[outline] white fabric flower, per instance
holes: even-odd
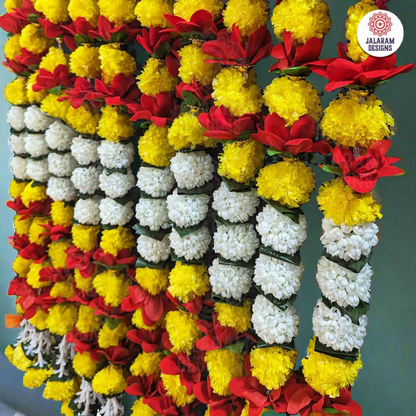
[[[70,178],[63,178],[51,177],[48,182],[47,191],[47,195],[51,197],[52,200],[57,201],[64,201],[68,202],[73,201],[76,197],[76,190]]]
[[[211,240],[211,236],[209,231],[207,227],[202,227],[192,233],[187,235],[182,238],[174,228],[170,235],[170,240],[171,246],[175,252],[176,256],[184,258],[188,261],[201,259],[206,253],[208,251]]]
[[[299,266],[286,262],[261,254],[257,260],[256,259],[254,282],[259,285],[265,294],[272,294],[277,299],[282,300],[290,298],[293,295],[299,290],[304,269],[303,262]]]
[[[219,260],[215,259],[212,265],[209,269],[210,281],[214,293],[228,299],[232,298],[237,300],[241,300],[243,295],[249,292],[252,286],[253,269],[248,268],[223,265],[219,264]]]
[[[100,175],[99,179],[99,183],[100,189],[106,193],[106,195],[113,199],[125,196],[135,185],[135,178],[131,170],[132,169],[128,169],[128,173],[124,174],[119,172],[115,172],[109,175],[104,171]]]
[[[337,351],[350,352],[354,349],[358,349],[362,347],[366,333],[366,328],[368,321],[367,315],[362,315],[359,319],[359,325],[354,324],[349,316],[341,314],[341,311],[335,307],[329,308],[319,299],[313,313],[313,329],[314,333],[318,338],[321,343]]]
[[[203,151],[199,151],[195,152],[187,152],[189,153],[178,152],[171,160],[171,169],[179,188],[191,189],[203,186],[213,178],[214,166],[212,162],[212,157],[207,153]]]
[[[167,204],[165,199],[159,199],[141,198],[136,206],[136,217],[139,222],[141,226],[149,227],[153,231],[158,231],[162,228],[163,229],[167,229],[170,227],[169,222]]]
[[[78,164],[83,165],[87,165],[98,162],[99,158],[98,151],[99,146],[100,148],[101,141],[97,140],[83,138],[82,136],[77,136],[72,141],[71,150],[73,157],[77,160]]]
[[[100,204],[100,214],[103,224],[108,224],[113,225],[122,226],[128,223],[133,217],[134,213],[133,208],[134,202],[132,201],[127,202],[125,205],[121,205],[114,200],[110,198],[104,198]]]
[[[33,157],[37,157],[46,156],[49,152],[49,150],[45,138],[45,134],[27,134],[24,139],[25,141],[25,151]]]
[[[166,235],[162,241],[161,241],[142,235],[137,240],[137,250],[140,255],[147,261],[153,263],[157,263],[166,261],[170,257],[169,236],[170,235]]]
[[[48,145],[50,149],[61,151],[65,151],[70,149],[73,138],[77,136],[77,133],[73,129],[66,125],[59,120],[54,121],[45,132],[45,138]]]
[[[45,132],[48,128],[48,127],[55,121],[42,111],[41,111],[39,107],[35,105],[30,105],[26,110],[24,114],[24,121],[27,129],[34,132]]]
[[[355,273],[322,256],[318,263],[318,269],[316,277],[323,295],[331,301],[336,303],[343,307],[350,306],[355,307],[359,305],[360,301],[369,302],[371,295],[371,279],[374,271],[368,262],[359,273]]]
[[[214,235],[214,251],[219,254],[224,258],[234,262],[242,260],[248,263],[254,255],[259,245],[259,241],[253,224],[242,224],[238,225],[227,226],[223,225],[219,227]]]
[[[142,166],[139,170],[137,177],[138,177],[137,186],[144,192],[150,195],[155,198],[164,197],[171,191],[174,186],[175,182],[174,177],[172,171],[168,168],[163,169],[144,167]]]
[[[179,227],[184,228],[188,228],[196,225],[206,218],[208,211],[208,205],[210,200],[209,196],[205,194],[195,195],[178,195],[177,190],[175,190],[172,195],[167,196],[167,205],[169,213],[169,218]]]
[[[261,295],[258,295],[255,300],[253,307],[252,321],[254,330],[259,337],[268,344],[277,344],[290,343],[298,334],[298,327],[300,320],[296,312],[296,308],[292,305],[284,311],[274,305],[265,297]]]
[[[100,183],[99,180],[102,170],[101,166],[91,166],[87,167],[79,167],[73,171],[71,179],[76,189],[78,189],[81,194],[88,194],[92,195],[97,191]]]
[[[124,144],[117,142],[112,142],[104,140],[98,148],[98,154],[102,165],[105,167],[110,169],[115,168],[121,169],[122,168],[128,168],[133,163],[134,157],[134,147],[132,143]]]
[[[250,191],[244,192],[233,192],[229,191],[225,183],[223,181],[220,188],[215,191],[213,195],[213,209],[217,211],[218,215],[224,219],[233,223],[243,223],[248,221],[250,217],[255,214],[260,201],[257,195],[256,189],[252,188]]]
[[[6,118],[7,123],[9,124],[12,129],[16,131],[20,131],[24,130],[26,126],[24,120],[24,116],[26,109],[25,107],[16,106],[12,106],[8,112]]]
[[[100,224],[101,220],[100,213],[100,205],[102,198],[99,196],[95,196],[87,199],[80,199],[76,202],[74,210],[74,217],[79,223],[87,225],[96,225]]]
[[[70,152],[62,154],[54,153],[49,153],[48,158],[49,169],[50,173],[59,177],[70,177],[77,166],[77,162],[73,157]]]
[[[28,176],[32,179],[39,182],[46,182],[49,178],[50,174],[49,173],[48,162],[47,158],[43,158],[45,159],[36,160],[28,159],[28,161],[26,171]]]
[[[9,144],[10,150],[16,154],[24,154],[26,153],[25,146],[25,133],[22,133],[18,134],[11,134],[9,138]]]
[[[27,173],[27,167],[28,159],[19,157],[20,156],[13,156],[10,160],[10,168],[14,177],[18,179],[23,180],[30,179],[30,178]]]
[[[363,256],[368,256],[374,246],[376,246],[378,242],[378,235],[379,227],[374,223],[364,223],[353,227],[341,224],[337,227],[331,219],[323,218],[322,225],[324,233],[321,237],[321,241],[327,252],[334,257],[338,257],[347,261],[352,260],[357,261]]]

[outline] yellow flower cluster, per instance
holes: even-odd
[[[47,324],[46,319],[47,321],[48,314],[40,309],[38,309],[35,314],[29,321],[34,327],[40,331],[47,329]]]
[[[133,248],[135,245],[134,237],[129,229],[120,226],[119,228],[108,230],[103,230],[100,245],[104,252],[117,256],[117,255],[120,250]]]
[[[131,374],[138,377],[146,377],[152,375],[158,377],[160,373],[159,362],[166,356],[161,352],[157,352],[147,353],[143,352],[137,356],[130,368]]]
[[[45,235],[42,236],[40,235],[47,232],[47,230],[44,226],[49,224],[49,219],[46,217],[42,217],[38,216],[33,218],[30,226],[29,233],[29,240],[31,243],[35,243],[40,245],[44,244],[48,237]]]
[[[73,328],[77,321],[78,309],[76,305],[69,303],[64,303],[62,304],[55,304],[49,309],[49,313],[46,322],[48,329],[54,334],[58,335],[63,336],[70,332]]]
[[[55,269],[60,268],[66,268],[66,257],[67,259],[66,250],[72,246],[72,242],[68,241],[61,241],[56,243],[52,242],[48,247],[48,253],[51,260],[52,264]]]
[[[117,346],[126,336],[128,329],[124,322],[121,321],[116,328],[112,329],[107,326],[108,325],[104,325],[99,332],[98,343],[100,348],[104,349]]]
[[[33,363],[26,355],[22,345],[20,342],[14,349],[11,345],[7,347],[5,353],[6,356],[13,365],[18,369],[22,371],[27,371],[27,370]]]
[[[44,69],[49,72],[53,73],[56,67],[60,65],[68,66],[69,60],[69,56],[60,49],[56,47],[50,47],[47,54],[43,57],[40,63],[39,68]]]
[[[96,0],[69,0],[68,11],[70,18],[75,21],[79,17],[84,18],[94,27],[96,27],[99,15],[100,15],[100,11]]]
[[[10,196],[14,199],[16,199],[20,197],[25,188],[28,183],[27,181],[19,181],[15,179],[13,179],[10,184],[9,191]]]
[[[15,259],[12,266],[12,269],[18,276],[23,278],[27,276],[27,274],[29,271],[32,260],[24,259],[20,256],[18,255]]]
[[[168,375],[162,373],[161,377],[167,396],[171,397],[177,406],[182,407],[193,402],[196,396],[187,394],[187,390],[185,386],[181,384],[180,375]]]
[[[93,285],[98,295],[103,297],[106,304],[115,307],[119,306],[124,298],[129,295],[128,287],[129,288],[131,282],[127,276],[123,272],[116,270],[112,270],[108,269],[97,275],[93,281]]]
[[[44,282],[41,282],[39,272],[45,267],[51,266],[51,264],[47,261],[45,261],[41,263],[37,263],[31,262],[30,267],[26,277],[27,277],[27,284],[33,288],[36,289],[49,286],[52,283],[48,281]]]
[[[99,112],[93,107],[89,104],[84,104],[76,109],[71,106],[68,108],[67,115],[67,121],[78,133],[84,134],[95,135],[97,132],[101,117]]]
[[[66,227],[70,227],[72,224],[72,220],[74,213],[74,207],[62,201],[54,201],[51,205],[51,218],[54,225],[58,225]]]
[[[134,313],[132,319],[132,324],[139,329],[144,329],[148,331],[152,331],[163,325],[164,325],[165,313],[163,313],[160,319],[152,326],[147,326],[144,322],[143,317],[142,308],[138,308]]]
[[[23,378],[23,383],[24,387],[31,389],[40,387],[44,383],[46,382],[53,373],[53,368],[29,368],[26,372]]]
[[[92,283],[94,276],[94,275],[88,278],[83,278],[79,270],[80,269],[75,269],[74,272],[74,278],[76,286],[79,290],[87,292],[93,290],[93,286]]]
[[[47,381],[45,387],[43,395],[45,399],[63,402],[71,399],[79,391],[80,381],[78,377],[72,379],[67,381]]]
[[[42,27],[36,23],[31,23],[26,26],[22,29],[20,41],[20,46],[35,54],[40,54],[52,46],[54,41],[47,38]]]
[[[86,305],[80,305],[78,315],[78,319],[76,323],[76,329],[82,333],[91,333],[96,332],[100,329],[101,325],[101,321],[100,317],[94,314],[94,309],[93,309]]]
[[[224,6],[223,2],[220,0],[177,0],[174,5],[174,15],[183,18],[189,22],[193,14],[199,10],[206,10],[210,12],[213,17],[214,21],[218,19],[221,15],[222,10]]]
[[[131,409],[132,411],[131,416],[158,416],[158,414],[151,408],[143,402],[143,397],[135,401]]]
[[[6,99],[10,104],[15,105],[28,105],[29,101],[27,95],[27,81],[24,77],[19,77],[14,80],[5,86],[4,93]]]
[[[101,362],[99,361],[94,361],[88,351],[81,353],[76,353],[72,363],[74,370],[80,377],[84,377],[92,379],[97,372],[100,366]]]
[[[119,107],[106,106],[101,109],[102,114],[100,119],[98,128],[97,132],[99,136],[107,140],[116,142],[123,141],[127,140],[133,136],[134,132],[133,124],[130,120],[130,116],[126,113]]]
[[[69,100],[59,101],[58,100],[59,97],[53,94],[48,94],[42,101],[40,109],[52,117],[59,119],[63,121],[67,121],[67,113],[71,106]]]
[[[251,318],[252,314],[251,309],[251,304],[249,299],[245,299],[243,307],[235,306],[223,303],[215,303],[215,311],[218,315],[218,320],[222,326],[230,327],[235,329],[239,333],[243,333],[247,331],[251,326]]]
[[[72,278],[68,278],[68,279],[62,282],[58,282],[54,284],[51,290],[50,295],[51,297],[56,298],[60,297],[61,298],[68,299],[74,296],[75,293],[72,284],[73,280]]]
[[[134,10],[136,5],[136,0],[98,0],[98,5],[100,9],[100,14],[107,18],[110,22],[114,22],[116,26],[117,26],[133,22],[135,18]]]
[[[19,33],[9,37],[6,42],[4,46],[4,54],[7,59],[15,61],[15,56],[21,56],[22,54],[20,43],[20,37]]]
[[[28,235],[32,222],[32,218],[30,218],[22,219],[22,215],[16,215],[14,218],[14,228],[16,233],[20,236],[24,235]]]
[[[84,44],[71,53],[70,58],[70,71],[74,74],[79,77],[94,78],[98,78],[100,75],[101,68],[100,70],[99,48],[86,44]]]
[[[33,91],[33,85],[36,84],[37,80],[37,76],[39,75],[39,70],[37,70],[27,78],[27,97],[29,102],[32,103],[40,103],[45,99],[48,94],[47,90],[42,90],[38,92]]]
[[[140,268],[136,268],[136,280],[139,285],[148,292],[152,295],[156,295],[163,291],[168,287],[169,281],[169,268],[168,266],[164,269]]]
[[[43,13],[48,20],[55,24],[61,24],[66,22],[69,17],[68,12],[68,8],[69,0],[60,0],[56,1],[44,0],[35,0],[34,5],[35,9],[40,12]]]
[[[98,242],[98,236],[100,232],[100,226],[88,226],[80,224],[75,224],[72,228],[72,237],[74,245],[85,253],[91,250],[97,246]]]
[[[5,10],[9,13],[13,12],[15,8],[21,8],[22,6],[23,0],[5,0],[4,5]]]
[[[127,383],[123,374],[123,370],[121,368],[110,365],[103,369],[98,372],[94,377],[92,383],[93,390],[97,393],[108,396],[121,394],[127,386]]]
[[[170,26],[168,22],[164,17],[165,14],[173,14],[173,0],[140,0],[137,4],[134,10],[136,16],[141,25],[148,28],[153,27],[157,27],[166,28]]]

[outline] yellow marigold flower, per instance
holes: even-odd
[[[144,134],[140,137],[138,147],[139,155],[144,162],[159,167],[165,167],[170,165],[170,159],[175,155],[175,151],[168,142],[168,126],[161,127],[151,124]]]
[[[17,78],[5,86],[4,90],[4,94],[6,99],[10,104],[15,105],[27,105],[30,103],[27,96],[27,82],[26,78],[21,77],[17,77]]]
[[[49,377],[53,375],[53,369],[49,368],[43,369],[29,368],[26,372],[23,378],[23,383],[24,387],[31,389],[40,387]]]
[[[135,246],[135,242],[134,237],[129,229],[120,226],[119,228],[108,230],[104,230],[102,234],[100,245],[104,252],[117,256],[118,252],[123,249],[130,249]]]
[[[161,291],[165,291],[168,286],[169,282],[168,278],[169,276],[169,267],[167,266],[163,270],[147,268],[140,268],[136,269],[136,280],[142,288],[148,292],[153,295],[158,295]]]
[[[234,24],[238,27],[242,36],[248,36],[265,24],[267,24],[269,14],[268,9],[268,2],[265,0],[229,0],[226,7],[223,12],[224,24],[230,31]]]
[[[251,305],[250,301],[246,299],[242,307],[230,305],[223,303],[215,303],[215,311],[218,315],[218,320],[222,326],[230,327],[235,329],[239,333],[243,333],[247,331],[251,326]]]
[[[23,0],[5,0],[4,5],[5,10],[9,13],[14,12],[14,9],[17,8],[21,8],[22,6]]]
[[[29,182],[25,181],[19,181],[15,179],[13,179],[10,184],[9,191],[10,196],[14,199],[16,199],[20,197],[22,193],[26,186]]]
[[[137,85],[142,93],[153,97],[162,92],[170,92],[174,91],[179,79],[170,75],[166,66],[165,63],[155,58],[150,58],[140,74],[137,78]],[[141,2],[137,4],[142,4],[142,0]]]
[[[244,373],[244,363],[242,355],[233,353],[229,350],[226,349],[222,350],[214,350],[206,352],[205,360],[209,374],[210,385],[215,393],[222,396],[227,396],[231,394],[229,387],[229,384],[232,379],[239,377],[243,377]]]
[[[101,117],[99,111],[90,105],[88,104],[84,104],[76,109],[71,106],[68,108],[67,115],[67,121],[78,133],[84,134],[95,135],[97,132]]]
[[[20,46],[35,54],[40,54],[49,48],[53,46],[54,42],[53,40],[47,38],[42,27],[36,23],[31,23],[26,26],[22,29],[20,41]]]
[[[100,14],[107,18],[111,22],[113,22],[117,25],[121,25],[133,22],[135,18],[134,10],[136,5],[136,0],[98,0],[98,5],[100,9]]]
[[[30,218],[22,219],[22,215],[16,215],[14,218],[14,224],[15,232],[20,236],[29,234],[30,227],[32,223],[32,218]]]
[[[212,15],[214,21],[221,17],[221,13],[223,9],[224,5],[221,0],[177,0],[174,5],[174,15],[189,21],[194,13],[200,10],[205,10],[209,11]]]
[[[79,270],[80,269],[75,269],[74,272],[74,277],[75,283],[77,288],[85,292],[89,292],[89,291],[93,290],[93,284],[94,275],[88,278],[83,278]]]
[[[51,215],[52,221],[54,225],[58,225],[66,227],[70,227],[72,225],[72,221],[74,213],[74,208],[73,206],[62,201],[56,201],[51,204]]]
[[[261,88],[256,83],[256,73],[254,69],[244,74],[238,68],[223,68],[213,81],[213,92],[212,96],[215,101],[216,106],[224,105],[234,116],[241,116],[248,113],[258,113],[262,110],[263,100]]]
[[[101,328],[101,321],[100,317],[94,314],[95,309],[91,308],[87,305],[80,305],[78,313],[78,318],[76,324],[77,330],[84,334],[96,332]]]
[[[71,108],[69,100],[59,101],[58,100],[59,97],[53,94],[48,94],[41,104],[41,110],[46,113],[50,116],[59,119],[66,122],[67,118],[67,114],[70,107]]]
[[[394,119],[381,108],[382,103],[373,93],[365,98],[353,91],[349,91],[345,96],[340,94],[338,99],[331,102],[324,112],[324,116],[321,123],[322,133],[326,138],[333,140],[339,146],[353,147],[357,145],[361,147],[368,148],[377,141],[394,134],[389,128],[394,125]]]
[[[275,78],[271,84],[267,86],[264,92],[265,104],[268,106],[271,113],[276,113],[285,120],[288,126],[293,125],[301,116],[308,115],[313,118],[316,122],[320,119],[322,112],[321,100],[317,90],[307,81],[299,79],[291,79],[287,77]]]
[[[353,386],[359,371],[363,366],[360,355],[356,362],[347,361],[324,354],[315,352],[315,346],[316,336],[310,342],[308,349],[309,357],[302,359],[303,370],[303,374],[307,383],[316,391],[322,395],[327,395],[332,398],[338,397],[342,389]]]
[[[38,309],[33,317],[29,319],[29,321],[37,330],[42,331],[46,329],[47,329],[47,320],[48,314],[42,310]]]
[[[11,364],[13,364],[14,348],[12,345],[8,345],[5,350],[5,355],[8,359]]]
[[[32,262],[30,266],[30,268],[27,274],[27,284],[32,287],[32,288],[37,289],[51,285],[50,281],[41,282],[39,272],[45,267],[51,266],[49,261],[44,261],[41,263],[36,263]]]
[[[36,84],[37,78],[38,74],[39,76],[39,71],[37,70],[27,78],[27,96],[30,103],[40,103],[45,99],[48,94],[46,90],[38,91],[40,92],[35,92],[33,89],[33,85]]]
[[[101,70],[100,69],[99,48],[92,46],[88,44],[84,44],[81,46],[77,47],[75,51],[74,50],[70,56],[70,71],[79,77],[94,78],[99,78]]]
[[[72,246],[72,242],[68,241],[62,241],[57,243],[53,242],[48,246],[49,251],[48,252],[50,258],[52,262],[52,264],[55,269],[60,268],[66,268],[66,257],[67,259],[66,250]]]
[[[27,207],[29,207],[30,203],[34,202],[43,201],[47,199],[48,197],[46,193],[46,187],[43,185],[37,186],[33,186],[34,182],[35,181],[31,181],[25,188],[21,195],[21,197],[23,204]]]
[[[143,403],[143,396],[135,401],[131,409],[132,411],[131,416],[158,416],[159,414],[155,412],[152,408],[147,405]]]
[[[88,226],[80,224],[74,224],[72,228],[72,236],[74,245],[85,253],[91,250],[97,246],[98,242],[98,236],[100,232],[100,226]]]
[[[157,378],[160,374],[160,370],[159,365],[160,361],[166,356],[161,352],[157,352],[147,353],[143,352],[137,356],[133,363],[130,367],[130,371],[132,375],[139,377],[143,377],[153,375]]]
[[[25,313],[25,312],[20,304],[18,303],[15,303],[15,307],[16,313],[20,315],[24,315]],[[16,297],[16,302],[20,299],[20,297]]]
[[[178,53],[181,59],[179,71],[179,75],[185,83],[191,83],[195,81],[199,82],[202,86],[210,85],[215,77],[221,69],[221,64],[217,63],[206,63],[205,61],[212,58],[210,55],[204,54],[200,46],[195,44],[191,44],[181,48]]]
[[[60,24],[65,23],[69,19],[68,10],[68,6],[69,0],[56,0],[52,1],[48,0],[35,0],[34,5],[36,10],[43,13],[48,20],[55,24]]]
[[[86,19],[93,27],[96,27],[99,15],[100,15],[100,10],[98,6],[98,0],[70,0],[69,2],[68,9],[69,15],[74,22],[78,17],[82,17]]]
[[[173,14],[173,0],[140,0],[135,7],[134,12],[137,18],[141,25],[148,28],[153,27],[160,27],[164,28],[171,27],[169,23],[164,17],[165,14]]]
[[[94,361],[91,357],[90,352],[86,351],[82,353],[76,353],[76,354],[72,362],[73,367],[76,373],[81,377],[85,377],[91,380],[97,372],[101,365],[101,361]]]
[[[93,281],[93,285],[98,294],[104,298],[106,304],[115,307],[119,306],[124,298],[128,296],[129,292],[130,280],[123,272],[115,270],[105,270],[105,271],[97,275]]]
[[[148,326],[144,323],[142,313],[142,308],[138,308],[134,313],[132,317],[132,324],[139,329],[144,329],[148,331],[152,331],[163,325],[165,317],[165,314],[162,314],[161,318],[152,326]]]
[[[196,297],[205,295],[210,288],[209,277],[207,267],[204,265],[188,265],[177,262],[175,266],[172,270],[169,276],[169,285],[168,290],[172,296],[185,303]]]
[[[314,0],[306,2],[303,0],[284,0],[275,7],[271,20],[276,36],[283,41],[283,35],[285,30],[291,32],[295,44],[304,44],[308,40],[314,37],[321,38],[330,32],[331,22],[329,11],[329,6],[322,0]]]
[[[74,304],[68,303],[64,303],[62,304],[56,304],[52,306],[49,310],[47,321],[47,326],[50,331],[54,334],[58,335],[63,336],[70,332],[77,321],[78,309]]]
[[[186,387],[181,384],[180,375],[168,375],[162,373],[161,378],[166,391],[166,396],[171,397],[177,406],[182,407],[193,402],[195,398],[194,394],[188,396]]]
[[[203,334],[195,322],[198,318],[198,316],[181,310],[169,312],[166,316],[166,329],[169,335],[169,339],[173,346],[172,352],[177,353],[185,353],[189,355],[194,348],[197,341]]]
[[[67,400],[63,402],[61,408],[61,414],[63,414],[65,416],[75,416],[74,413],[74,411],[69,407],[71,400]]]
[[[127,386],[127,383],[123,374],[123,369],[112,365],[109,365],[103,369],[98,372],[93,379],[92,384],[93,389],[96,393],[108,396],[121,394]]]
[[[58,65],[68,66],[69,62],[69,55],[65,54],[62,50],[58,48],[53,46],[53,47],[49,48],[48,52],[42,59],[40,63],[39,67],[53,73],[55,69]]]
[[[16,34],[14,35],[9,37],[6,42],[4,46],[4,53],[5,57],[9,59],[9,60],[16,61],[15,56],[21,56],[22,54],[20,43],[20,34]]]
[[[50,295],[51,297],[56,298],[60,297],[66,299],[73,297],[75,294],[72,283],[73,279],[72,278],[68,278],[68,279],[62,282],[58,282],[54,284],[51,290]]]
[[[120,322],[118,326],[114,329],[110,329],[107,325],[103,325],[99,333],[98,343],[99,347],[105,349],[113,346],[117,346],[126,336],[128,329],[124,322]]]
[[[78,377],[72,379],[67,381],[47,381],[44,391],[43,395],[45,399],[63,402],[69,400],[79,391],[80,381]]]
[[[123,74],[127,77],[135,74],[137,70],[135,59],[127,52],[120,49],[120,44],[113,43],[102,45],[99,49],[99,58],[101,61],[101,69],[104,83],[111,85],[113,79],[119,74]],[[103,0],[106,1],[113,1],[111,0]]]
[[[132,137],[134,133],[134,129],[133,124],[130,120],[130,116],[126,113],[119,107],[106,106],[101,109],[102,114],[99,123],[97,132],[99,136],[107,140],[117,142],[127,140]]]
[[[20,256],[18,255],[15,259],[12,266],[12,269],[18,276],[19,277],[23,278],[27,276],[28,272],[29,272],[32,261],[32,260],[28,259],[24,259]]]
[[[250,183],[255,177],[263,165],[266,151],[263,145],[253,140],[250,139],[243,142],[237,141],[227,144],[223,149],[223,153],[219,155],[220,163],[218,169],[218,174],[241,183]]]
[[[297,160],[285,161],[267,166],[261,169],[257,179],[258,193],[259,196],[275,201],[289,208],[296,208],[308,202],[312,193],[315,188],[315,176],[311,168],[305,165],[304,163]]]
[[[29,359],[26,355],[21,342],[20,342],[16,348],[14,348],[13,355],[13,361],[11,361],[14,366],[18,369],[22,371],[27,371],[27,370],[33,363],[33,361]]]
[[[199,122],[198,117],[190,112],[186,112],[180,114],[173,122],[169,130],[168,135],[169,144],[176,150],[190,149],[194,149],[199,146],[206,147],[215,147],[216,143],[214,139],[205,137],[204,134],[206,130]]]

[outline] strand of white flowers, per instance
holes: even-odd
[[[96,416],[93,412],[93,408],[98,401],[103,407],[106,403],[105,399],[101,395],[94,392],[91,382],[87,380],[83,377],[81,382],[80,389],[76,394],[76,398],[73,403],[77,406],[79,412],[79,416]]]

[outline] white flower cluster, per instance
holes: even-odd
[[[219,260],[215,259],[212,265],[209,269],[210,281],[214,293],[228,299],[232,298],[237,300],[241,300],[243,295],[250,291],[252,284],[253,270],[249,268],[229,266],[219,264]]]
[[[359,273],[355,273],[323,257],[318,261],[318,269],[316,277],[323,295],[331,301],[343,307],[351,306],[355,307],[359,305],[360,301],[369,302],[371,295],[371,279],[374,271],[368,262]]]
[[[49,173],[48,161],[47,157],[42,159],[36,160],[28,159],[27,164],[26,171],[28,176],[32,179],[39,182],[47,182],[49,178],[50,174]]]
[[[223,225],[219,227],[214,235],[214,251],[219,254],[224,258],[234,262],[242,260],[248,263],[254,255],[259,245],[259,241],[253,224],[247,223],[249,224],[243,224],[228,226]]]
[[[100,213],[100,205],[102,198],[98,196],[96,196],[86,199],[80,199],[76,202],[74,210],[74,218],[80,223],[86,225],[96,225],[100,224],[101,220]]]
[[[24,139],[25,143],[25,152],[36,158],[48,155],[49,151],[48,146],[46,142],[44,134],[27,134]]]
[[[229,191],[225,183],[223,181],[221,185],[213,194],[213,209],[217,211],[218,215],[225,220],[229,221],[232,223],[243,223],[248,221],[250,217],[255,214],[260,201],[257,195],[256,189],[252,188],[250,191],[244,192],[233,192]]]
[[[288,299],[299,290],[301,283],[302,275],[304,271],[304,266],[302,262],[299,266],[261,254],[256,261],[254,282],[259,285],[265,294],[272,294],[277,299]]]
[[[24,121],[27,129],[34,132],[45,132],[48,128],[53,122],[53,119],[48,116],[47,114],[40,110],[40,108],[36,105],[32,105],[27,108],[24,114]]]
[[[271,303],[266,297],[260,295],[257,296],[253,305],[253,313],[252,317],[253,329],[260,338],[268,344],[277,344],[290,343],[298,334],[298,326],[300,321],[294,306],[291,306],[284,311]]]
[[[169,222],[167,204],[166,199],[161,199],[141,198],[136,206],[136,217],[139,222],[141,226],[149,227],[153,231],[157,231],[161,229],[167,229],[170,227]]]
[[[366,223],[351,227],[344,224],[336,226],[332,220],[324,218],[322,222],[322,226],[324,232],[321,238],[321,241],[326,250],[331,256],[340,258],[346,261],[357,261],[363,256],[368,256],[374,246],[376,246],[378,242],[378,235],[379,227],[374,223]]]
[[[76,189],[78,189],[80,193],[85,194],[93,195],[97,191],[100,184],[99,178],[102,171],[102,166],[90,166],[88,167],[79,167],[73,171],[71,179]]]
[[[135,178],[131,170],[132,169],[128,169],[127,174],[125,174],[118,172],[114,172],[109,175],[103,170],[99,177],[99,185],[101,190],[105,192],[105,194],[111,198],[119,198],[125,196],[135,185]]]
[[[50,177],[48,183],[47,190],[47,194],[52,200],[57,201],[64,201],[68,202],[73,201],[76,197],[76,190],[70,178],[64,178]]]
[[[77,136],[77,133],[71,128],[66,125],[60,120],[55,120],[49,127],[45,133],[45,139],[50,149],[60,151],[66,151],[70,150],[73,138]]]
[[[16,154],[20,154],[22,155],[26,153],[25,146],[25,133],[20,133],[16,134],[11,134],[9,138],[9,142],[8,143],[11,151]]]
[[[359,319],[359,325],[354,324],[349,316],[341,314],[341,311],[335,307],[329,308],[320,299],[315,307],[313,315],[313,331],[321,343],[337,351],[350,352],[354,349],[359,349],[363,344],[364,338],[366,335],[366,328],[368,321],[367,315],[362,315]]]
[[[98,148],[98,153],[102,166],[111,169],[115,168],[120,169],[125,168],[129,168],[133,162],[134,158],[134,147],[132,143],[125,144],[117,142],[112,142],[105,140],[103,140]]]
[[[196,152],[187,152],[189,153],[178,152],[171,160],[171,170],[173,173],[179,188],[191,189],[203,186],[213,178],[214,167],[211,156],[207,153],[203,151],[198,151]]]
[[[24,120],[24,116],[26,109],[25,107],[16,106],[12,106],[8,112],[6,118],[7,123],[9,124],[12,129],[18,132],[24,130],[26,126]]]
[[[162,241],[161,241],[142,235],[137,240],[137,249],[140,255],[147,261],[153,263],[157,263],[166,261],[170,257],[169,237],[167,234]]]
[[[100,147],[101,141],[97,140],[83,138],[80,134],[80,136],[74,138],[72,142],[71,149],[72,155],[80,165],[86,166],[95,163],[99,161],[98,148]]]
[[[29,179],[29,177],[27,173],[27,169],[28,159],[17,156],[13,156],[10,160],[9,164],[11,170],[14,177],[18,179],[23,180]]]
[[[103,198],[100,204],[100,214],[103,224],[108,224],[116,226],[122,226],[128,223],[133,217],[134,213],[133,208],[134,202],[132,201],[127,202],[125,205],[122,205],[110,198]]]
[[[208,228],[204,226],[192,233],[187,235],[182,238],[174,228],[170,235],[170,243],[175,253],[179,257],[183,257],[188,261],[201,259],[206,253],[208,251],[211,240],[211,236]]]
[[[70,152],[62,154],[58,153],[49,153],[48,158],[49,172],[53,175],[60,177],[70,177],[77,166],[77,162],[73,157]]]
[[[168,168],[163,169],[146,167],[142,166],[139,170],[137,177],[138,177],[137,186],[144,192],[155,198],[164,197],[171,191],[175,184],[175,180],[172,171]]]

